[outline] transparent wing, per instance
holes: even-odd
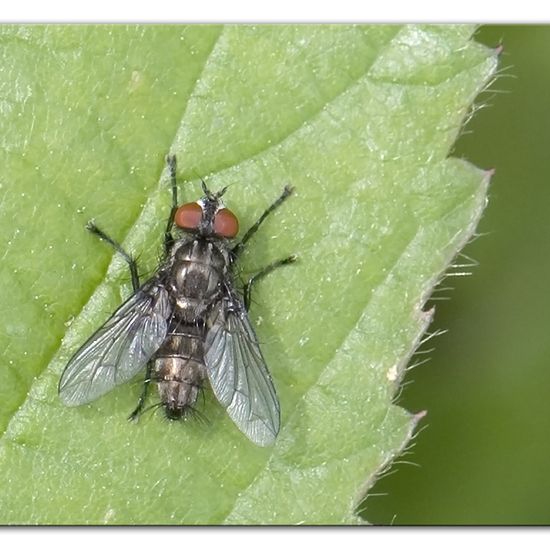
[[[92,336],[73,356],[63,372],[59,385],[59,395],[62,402],[69,406],[76,406],[92,401],[130,379],[143,367],[158,349],[166,337],[168,322],[171,312],[170,301],[166,290],[155,281],[147,283],[118,308],[109,320],[99,329]]]
[[[216,311],[205,341],[205,363],[208,376],[214,393],[221,404],[226,408],[229,415],[242,432],[252,441],[259,446],[267,446],[274,442],[280,427],[280,407],[273,383],[246,311],[241,301],[233,296],[223,300]]]

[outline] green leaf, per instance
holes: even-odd
[[[496,53],[471,41],[471,26],[278,26],[5,26],[0,29],[2,43],[0,221],[2,229],[0,411],[0,523],[339,523],[359,521],[355,508],[376,477],[406,445],[420,416],[392,404],[409,360],[433,315],[422,306],[451,260],[471,235],[484,206],[489,173],[447,156],[476,95],[496,70]],[[89,405],[73,409],[63,407],[56,396],[59,376],[72,353],[131,291],[125,263],[83,229],[90,217],[139,257],[144,274],[154,271],[170,200],[163,156],[170,150],[178,155],[181,197],[196,200],[201,176],[215,189],[230,185],[226,200],[246,229],[289,182],[298,192],[264,224],[242,260],[243,277],[273,260],[295,252],[300,261],[273,274],[258,285],[251,314],[280,396],[283,427],[274,448],[256,448],[237,429],[207,390],[201,410],[209,422],[168,423],[159,413],[146,413],[136,426],[125,421],[141,390],[139,378]]]

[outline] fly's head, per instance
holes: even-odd
[[[174,219],[175,224],[182,229],[191,232],[196,233],[204,237],[232,238],[237,235],[239,228],[239,223],[235,214],[225,207],[221,198],[228,188],[226,187],[220,191],[213,193],[207,188],[205,182],[201,182],[205,196],[196,202],[184,204],[178,208],[175,214]]]

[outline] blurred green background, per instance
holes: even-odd
[[[437,314],[431,330],[445,329],[449,332],[432,340],[425,348],[435,347],[429,362],[411,371],[399,402],[411,411],[429,411],[411,453],[402,459],[419,465],[397,464],[372,490],[381,496],[370,496],[364,504],[369,521],[382,524],[550,524],[550,97],[550,26],[482,26],[475,38],[488,46],[504,45],[498,79],[477,101],[488,104],[470,121],[453,154],[468,159],[480,167],[497,169],[491,185],[489,205],[478,229],[484,235],[468,245],[464,253],[479,262],[471,277],[446,279],[442,286],[453,286],[454,290],[438,294],[452,299],[434,302]]]

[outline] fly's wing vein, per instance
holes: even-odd
[[[267,446],[274,442],[280,427],[280,407],[273,383],[245,308],[239,299],[232,295],[227,299],[222,300],[215,312],[205,342],[205,365],[212,389],[218,400],[226,409],[229,415],[242,432],[252,441],[261,446]]]
[[[167,290],[162,286],[153,281],[147,283],[118,308],[108,321],[99,329],[92,336],[73,356],[63,372],[59,385],[59,397],[65,405],[72,406],[80,405],[95,400],[115,387],[131,379],[149,360],[158,349],[166,337],[171,308]]]

